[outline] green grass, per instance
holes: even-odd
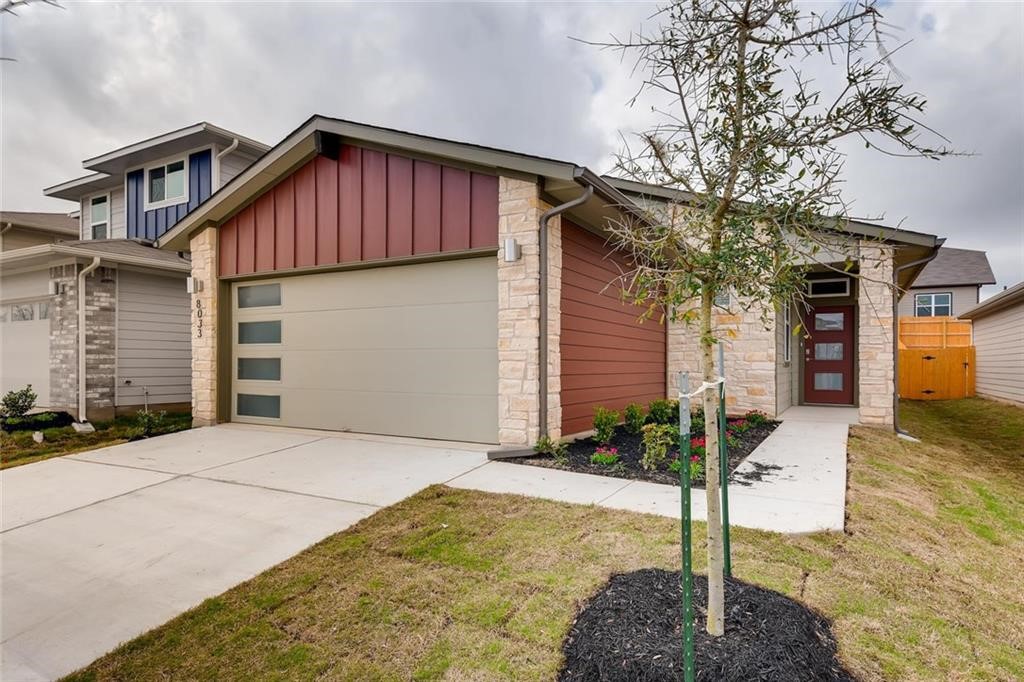
[[[52,428],[43,430],[44,439],[43,443],[34,443],[31,431],[17,431],[9,434],[0,432],[0,469],[27,464],[51,458],[126,442],[139,432],[136,415],[123,415],[110,420],[92,422],[96,432],[78,434],[72,427]],[[191,413],[169,413],[165,417],[157,435],[183,430],[191,427]]]
[[[360,523],[121,647],[69,678],[75,680],[253,679],[428,680],[543,680],[555,678],[561,664],[560,645],[579,606],[614,573],[647,566],[678,567],[678,525],[669,519],[582,506],[433,487]],[[862,680],[1016,680],[1024,677],[1024,498],[1024,410],[972,399],[953,403],[910,403],[903,408],[904,426],[924,441],[912,444],[879,430],[855,428],[851,438],[847,533],[790,537],[743,529],[733,531],[734,567],[738,577],[776,589],[808,603],[832,619],[844,663]],[[703,570],[703,547],[698,547],[696,569]]]

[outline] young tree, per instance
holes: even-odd
[[[697,325],[704,382],[714,381],[713,347],[717,341],[712,311],[717,293],[729,291],[761,310],[766,322],[779,306],[803,299],[803,276],[808,265],[816,262],[841,271],[851,271],[854,255],[842,250],[846,211],[838,182],[844,158],[839,142],[849,139],[886,154],[939,158],[950,153],[939,136],[918,121],[926,100],[903,87],[884,45],[886,26],[874,1],[841,3],[824,16],[790,0],[679,0],[657,11],[658,27],[598,45],[636,59],[636,71],[645,76],[638,95],[654,100],[659,122],[619,155],[617,171],[633,179],[680,190],[680,199],[652,210],[646,220],[628,219],[609,225],[615,243],[631,256],[635,269],[626,276],[631,299],[652,302],[672,318]],[[708,574],[707,631],[714,636],[724,633],[724,578],[718,459],[709,455],[706,466]],[[708,453],[718,452],[717,395],[707,390],[703,397]],[[925,138],[938,138],[938,147],[926,144]],[[868,277],[862,255],[860,277]]]

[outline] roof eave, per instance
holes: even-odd
[[[70,246],[59,243],[22,248],[0,253],[0,265],[8,266],[34,260],[43,260],[52,256],[90,259],[96,257],[109,263],[132,265],[171,272],[190,273],[191,265],[186,262],[177,263],[163,260],[153,259],[127,254],[118,254],[77,246]]]

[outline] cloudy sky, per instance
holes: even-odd
[[[272,144],[316,113],[569,160],[606,172],[622,135],[642,129],[651,119],[647,109],[626,105],[638,82],[618,56],[570,40],[570,36],[597,40],[637,28],[650,15],[652,7],[633,3],[513,4],[364,4],[252,2],[83,3],[64,0],[65,10],[35,4],[0,20],[0,56],[17,60],[0,62],[0,205],[7,210],[71,210],[73,205],[41,196],[42,188],[83,174],[81,159],[203,119]],[[884,158],[853,149],[847,163],[845,197],[859,216],[947,237],[949,246],[987,250],[999,283],[986,294],[1024,279],[1024,2],[886,2],[885,16],[910,43],[896,59],[909,87],[928,96],[927,122],[972,156],[935,161]]]

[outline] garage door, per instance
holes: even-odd
[[[19,390],[30,384],[37,395],[36,407],[50,407],[50,370],[49,365],[50,299],[47,295],[48,270],[4,276],[0,289],[7,300],[0,302],[0,392],[5,393],[11,390]]]
[[[233,284],[233,420],[355,432],[492,443],[497,442],[497,278],[495,258],[489,257],[262,280]]]

